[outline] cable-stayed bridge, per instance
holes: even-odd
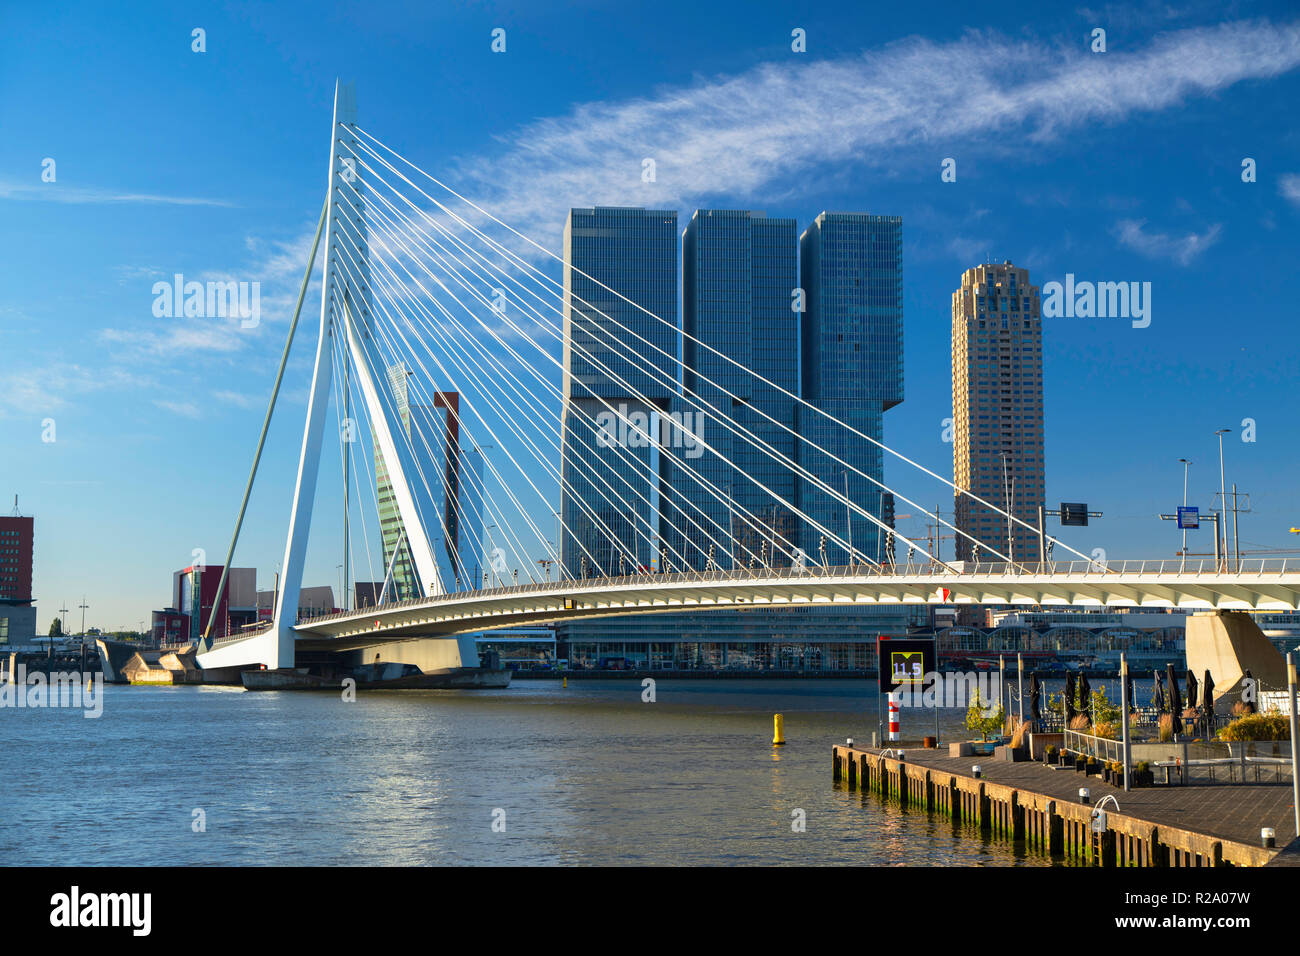
[[[1300,562],[1099,561],[1080,553],[1013,512],[953,483],[751,368],[567,261],[559,280],[549,270],[559,257],[359,127],[353,90],[340,84],[335,96],[327,196],[225,566],[229,569],[317,254],[324,246],[318,335],[292,507],[271,627],[257,633],[216,638],[209,620],[197,657],[202,668],[294,667],[302,654],[351,653],[402,642],[425,641],[439,667],[478,666],[471,635],[492,628],[613,615],[734,608],[916,603],[1130,606],[1268,610],[1300,608]],[[332,407],[342,468],[345,610],[317,618],[299,614],[299,596]],[[1008,526],[1005,546],[980,541],[890,484],[849,447],[861,447],[998,515]],[[883,504],[887,495],[953,533],[970,559],[951,563],[908,541],[905,562]],[[363,566],[373,587],[370,605],[352,609],[345,590]],[[798,430],[758,397],[794,404],[815,427]],[[795,488],[810,490],[842,515],[807,507]],[[1036,543],[1031,561],[1017,560],[1014,541],[1028,534]],[[741,466],[736,449],[765,462],[761,470]]]

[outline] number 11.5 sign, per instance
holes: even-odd
[[[900,688],[911,687],[919,689],[925,679],[925,675],[936,671],[935,641],[931,639],[892,639],[884,635],[879,635],[877,645],[879,668],[879,685],[882,693],[890,693]]]

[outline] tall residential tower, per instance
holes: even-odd
[[[980,265],[966,270],[952,300],[953,451],[958,560],[972,560],[976,539],[981,561],[999,561],[998,553],[1016,562],[1040,561],[1037,533],[974,500],[967,491],[1037,528],[1039,508],[1045,501],[1044,416],[1041,324],[1039,288],[1030,284],[1028,272],[1008,262]]]

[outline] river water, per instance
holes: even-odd
[[[107,687],[98,720],[75,709],[0,709],[5,730],[0,772],[5,783],[5,812],[0,817],[0,865],[519,864],[1048,864],[1041,855],[1023,855],[924,811],[907,811],[831,784],[830,745],[850,735],[867,742],[877,726],[877,700],[872,682],[861,680],[659,680],[651,703],[636,680],[520,681],[501,691],[361,691],[350,704],[334,693],[259,692],[217,687]],[[904,737],[933,733],[934,712],[904,711]],[[946,739],[965,739],[960,710],[939,714]],[[771,746],[773,713],[784,713],[787,746]],[[802,815],[803,833],[791,828]]]

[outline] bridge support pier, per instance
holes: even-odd
[[[475,668],[479,666],[479,656],[473,634],[446,638],[428,638],[377,645],[344,654],[344,661],[353,667],[372,663],[377,660],[414,665],[426,673],[457,668]]]

